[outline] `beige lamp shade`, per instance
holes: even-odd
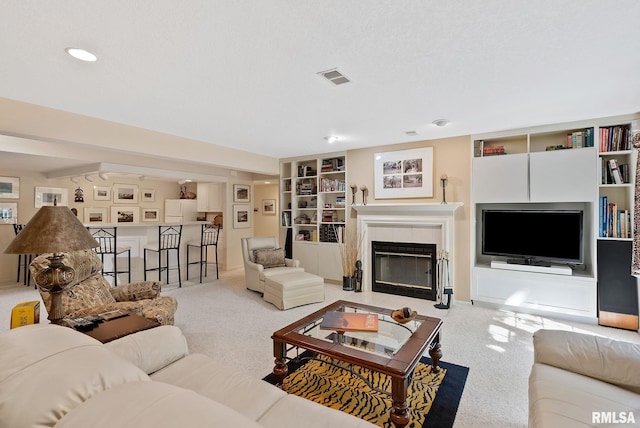
[[[100,245],[67,206],[46,206],[40,208],[34,216],[18,234],[4,252],[8,254],[37,254],[67,252],[97,247]]]

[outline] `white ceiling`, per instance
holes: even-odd
[[[4,0],[0,9],[0,97],[11,99],[279,158],[632,113],[640,111],[640,0],[558,0],[446,0],[381,0],[317,1],[291,0],[177,1],[171,0]],[[82,47],[99,55],[97,63],[82,63],[66,55],[65,47]],[[353,82],[335,87],[315,73],[336,67]],[[444,117],[452,122],[441,129],[430,123]],[[337,135],[341,140],[330,146],[322,137]],[[417,131],[417,136],[406,136],[405,131]]]

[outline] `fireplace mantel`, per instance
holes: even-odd
[[[399,214],[406,213],[428,215],[453,215],[457,208],[462,207],[464,203],[458,202],[444,204],[440,203],[390,204],[356,205],[351,205],[351,207],[360,213],[366,214],[381,213],[392,213]]]
[[[454,272],[455,259],[454,254],[454,215],[456,210],[464,205],[460,201],[445,204],[437,203],[408,203],[361,205],[351,205],[357,212],[357,230],[363,241],[360,257],[363,265],[363,274],[362,291],[372,291],[371,276],[371,262],[370,258],[372,237],[381,233],[393,239],[383,239],[401,242],[412,242],[433,243],[431,242],[422,242],[419,237],[425,234],[438,233],[436,240],[440,249],[444,249],[449,252],[451,285],[455,287]]]

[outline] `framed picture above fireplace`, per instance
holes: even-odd
[[[422,148],[380,153],[374,153],[375,191],[375,199],[381,199],[433,197],[433,147]]]

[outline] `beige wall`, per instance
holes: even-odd
[[[241,248],[241,238],[253,236],[253,227],[235,229],[233,226],[233,205],[238,203],[233,203],[233,198],[234,194],[233,189],[233,184],[243,184],[251,187],[249,205],[253,206],[255,199],[254,189],[252,185],[252,175],[248,173],[238,172],[237,175],[229,177],[229,182],[227,186],[225,205],[224,228],[224,234],[226,242],[226,264],[225,269],[230,270],[243,268],[243,264]],[[255,213],[250,212],[252,226],[255,221]]]
[[[116,204],[112,201],[93,201],[93,186],[100,186],[113,187],[114,184],[132,184],[138,186],[138,190],[147,189],[155,189],[155,202],[142,202],[141,198],[137,205],[141,208],[156,208],[160,210],[160,223],[164,218],[164,199],[178,199],[180,190],[177,182],[158,181],[150,180],[140,181],[136,178],[126,178],[110,179],[105,181],[95,176],[93,182],[89,182],[80,177],[80,182],[76,184],[67,179],[47,179],[43,174],[25,171],[1,169],[0,176],[20,177],[20,199],[2,199],[0,202],[18,202],[18,223],[26,224],[30,220],[37,210],[35,206],[35,187],[52,187],[68,189],[69,207],[77,209],[80,221],[84,222],[84,208],[89,207],[94,208],[103,207],[107,208],[108,219],[111,206],[123,206],[127,204]],[[4,250],[15,237],[13,226],[0,224],[0,283],[15,282],[18,256],[4,254]],[[78,186],[83,190],[84,202],[80,203],[74,202],[74,191]]]
[[[385,203],[412,203],[425,202],[430,203],[442,201],[442,189],[439,178],[445,173],[448,177],[448,183],[446,189],[446,201],[451,202],[462,202],[464,205],[456,211],[455,222],[455,258],[454,263],[455,269],[454,276],[456,283],[454,287],[456,300],[470,301],[470,213],[471,153],[469,137],[460,137],[376,147],[349,151],[347,155],[348,185],[366,186],[369,190],[367,200],[368,204]],[[394,199],[375,199],[374,190],[374,171],[373,166],[375,153],[410,149],[422,147],[433,147],[433,168],[434,198]],[[349,220],[349,227],[356,228],[355,219],[356,212],[352,210],[352,216]],[[356,201],[362,203],[362,197],[360,192]],[[351,194],[349,190],[347,199],[351,202]]]
[[[272,184],[258,184],[254,185],[254,197],[252,203],[254,211],[253,222],[254,236],[278,236],[279,232],[279,221],[278,186],[277,182]],[[262,209],[262,200],[272,199],[276,201],[276,210],[275,214],[263,214]]]

